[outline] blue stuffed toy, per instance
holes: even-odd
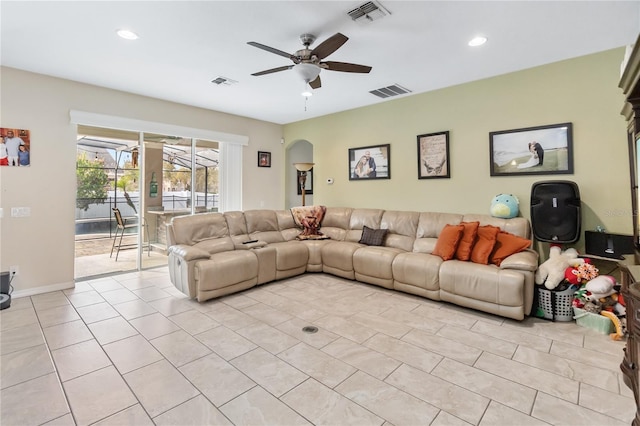
[[[517,216],[519,212],[519,201],[517,197],[513,195],[509,194],[499,194],[492,199],[490,211],[491,216],[499,218],[513,218]]]

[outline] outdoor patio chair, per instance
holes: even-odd
[[[134,243],[123,244],[122,241],[126,229],[137,228],[141,223],[144,228],[147,242],[146,243],[148,254],[150,257],[150,244],[148,226],[144,218],[140,217],[138,222],[134,223],[127,223],[127,218],[123,218],[119,209],[114,207],[112,208],[116,221],[116,231],[110,256],[112,257],[114,249],[117,248],[115,261],[118,261],[119,250],[124,249],[137,248],[137,243],[133,244]]]

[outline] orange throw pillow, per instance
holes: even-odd
[[[522,251],[531,246],[531,240],[526,239],[507,232],[502,231],[498,233],[496,243],[490,258],[490,262],[498,266],[499,266],[504,259],[512,254]]]
[[[456,251],[455,256],[456,259],[464,261],[468,261],[470,258],[473,246],[476,240],[479,224],[478,220],[474,222],[460,222],[464,226],[464,230],[459,244]]]
[[[445,261],[452,259],[455,254],[464,230],[464,225],[451,225],[447,224],[441,231],[434,249],[432,253],[434,255],[440,256]]]
[[[488,225],[483,226],[479,226],[478,229],[477,241],[473,247],[470,259],[472,262],[480,264],[489,264],[489,258],[492,252],[496,242],[497,236],[500,231],[499,227]]]

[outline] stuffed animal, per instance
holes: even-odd
[[[577,250],[570,248],[562,252],[559,246],[552,246],[550,250],[549,258],[537,268],[535,275],[535,280],[536,284],[544,284],[547,289],[551,290],[557,287],[560,282],[565,278],[565,270],[570,266],[577,266],[584,263],[584,259],[578,258]]]
[[[591,293],[590,299],[595,301],[608,296],[615,293],[614,286],[616,282],[612,276],[604,275],[599,275],[585,284],[585,289]]]
[[[513,195],[509,194],[499,194],[492,199],[490,211],[491,216],[499,218],[513,218],[517,216],[519,212],[519,201],[517,197]]]
[[[571,284],[576,286],[581,284],[581,279],[578,275],[578,268],[576,267],[570,266],[565,269],[564,279]]]
[[[586,282],[594,279],[598,276],[599,270],[585,258],[585,262],[577,267],[578,277],[584,282]]]
[[[590,258],[585,258],[584,263],[577,266],[576,267],[572,266],[568,267],[565,271],[565,280],[571,284],[577,286],[584,284],[598,276],[599,270],[592,264]]]

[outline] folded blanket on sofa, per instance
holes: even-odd
[[[322,234],[319,230],[320,229],[322,220],[326,212],[326,206],[301,206],[299,207],[294,207],[290,209],[294,220],[297,226],[303,228],[303,230],[296,238],[300,240],[313,239],[328,239],[329,237]]]

